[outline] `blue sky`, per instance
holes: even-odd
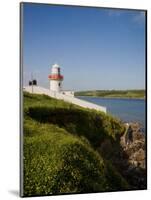
[[[51,65],[57,62],[61,67],[62,74],[64,75],[63,88],[66,89],[80,90],[103,89],[141,89],[145,88],[145,17],[144,12],[140,11],[128,10],[102,9],[98,8],[74,7],[64,6],[55,6],[40,4],[32,4],[26,3],[23,7],[23,67],[24,85],[27,85],[32,73],[37,80],[39,85],[49,88],[48,74],[50,74]]]

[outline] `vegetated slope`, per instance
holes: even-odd
[[[75,93],[76,96],[92,96],[99,97],[114,98],[145,98],[145,90],[93,90],[91,91],[80,91]]]
[[[39,95],[24,93],[24,157],[24,196],[46,195],[50,194],[73,193],[82,193],[107,191],[120,190],[124,190],[129,188],[127,183],[113,165],[111,160],[115,157],[114,151],[117,152],[119,147],[119,138],[125,129],[119,121],[103,113],[93,110],[85,109],[72,104],[67,103],[63,101],[54,99],[44,95]],[[104,156],[102,157],[98,150],[102,142],[108,139],[113,145],[113,149]]]

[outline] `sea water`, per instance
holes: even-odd
[[[128,99],[110,98],[91,97],[85,96],[79,96],[78,98],[94,103],[99,105],[104,106],[107,108],[107,113],[108,113],[119,118],[124,122],[139,122],[144,130],[147,128],[145,126],[146,122],[146,114],[145,110],[146,106],[145,107],[146,101],[143,99]]]

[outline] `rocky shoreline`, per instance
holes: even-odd
[[[146,187],[146,143],[144,134],[139,123],[126,123],[125,125],[127,129],[126,129],[125,133],[120,139],[120,143],[123,151],[122,154],[121,164],[122,168],[121,172],[122,174],[132,186],[135,189],[145,189]]]
[[[147,185],[146,180],[147,180],[146,167],[146,146],[145,135],[142,131],[141,125],[138,123],[124,123],[126,130],[118,140],[114,141],[110,139],[105,139],[101,144],[99,150],[98,150],[103,157],[111,162],[128,183],[129,185],[129,189],[132,190],[146,189]]]
[[[140,125],[137,123],[131,123],[130,122],[129,127],[131,127],[132,132],[130,136],[130,132],[125,133],[121,138],[121,145],[123,148],[123,149],[129,157],[129,163],[135,166],[136,167],[138,166],[142,168],[145,168],[145,139],[144,135],[141,131]]]

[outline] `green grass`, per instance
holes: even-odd
[[[113,165],[111,161],[111,154],[108,152],[108,158],[102,154],[99,153],[98,149],[103,141],[107,139],[110,140],[114,148],[113,150],[111,144],[112,158],[115,151],[118,150],[118,146],[113,144],[118,143],[120,135],[124,132],[124,128],[121,122],[117,119],[113,118],[110,116],[94,110],[85,109],[63,101],[54,99],[44,95],[39,95],[24,93],[24,172],[24,196],[45,195],[51,194],[97,192],[103,191],[122,190],[128,189],[129,187],[127,183]]]
[[[113,98],[140,98],[144,99],[145,97],[145,90],[95,90],[93,91],[80,91],[75,93],[76,96],[91,96],[98,97]]]

